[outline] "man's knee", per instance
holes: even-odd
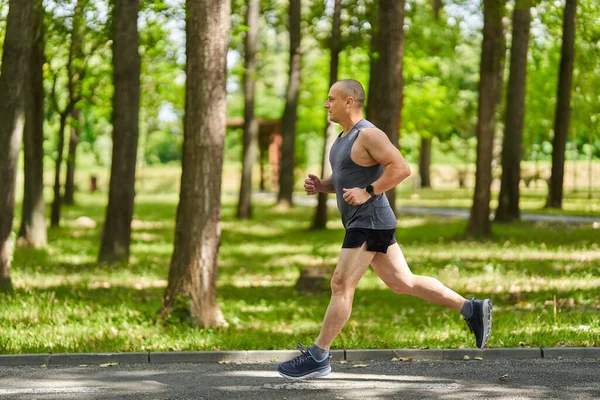
[[[333,295],[343,294],[353,292],[356,286],[346,277],[341,274],[335,272],[332,276],[330,284]]]
[[[411,273],[397,279],[392,283],[388,285],[392,291],[398,294],[412,294],[414,290],[415,284],[414,275]]]

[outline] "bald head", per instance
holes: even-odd
[[[341,95],[345,97],[352,97],[354,100],[355,107],[361,109],[363,108],[365,101],[365,92],[361,83],[355,80],[351,79],[346,79],[344,80],[340,80],[335,83],[336,89],[338,89]]]

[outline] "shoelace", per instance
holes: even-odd
[[[299,366],[300,365],[306,361],[311,356],[308,351],[308,349],[303,346],[299,343],[297,344],[297,348],[301,353],[301,354],[295,358],[291,360],[291,365],[295,367]]]

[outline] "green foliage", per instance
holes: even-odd
[[[147,163],[152,164],[168,163],[174,161],[181,161],[182,154],[183,134],[175,135],[166,131],[154,131],[148,137],[145,152],[145,159]]]

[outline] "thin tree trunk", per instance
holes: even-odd
[[[504,52],[504,43],[502,18],[504,14],[505,0],[484,0],[484,20],[479,92],[479,104],[477,134],[478,141],[477,148],[476,174],[474,196],[467,229],[467,235],[477,237],[488,236],[492,233],[489,218],[490,210],[490,194],[492,175],[491,167],[495,122],[495,109],[498,102],[500,88],[500,70],[503,64]]]
[[[53,200],[51,208],[51,227],[58,227],[60,223],[61,201],[62,203],[60,177],[63,157],[64,143],[65,141],[64,136],[66,127],[67,113],[61,113],[60,118],[58,136],[57,158],[55,161],[55,169],[53,191]]]
[[[576,7],[577,0],[566,0],[563,19],[563,33],[558,87],[557,90],[557,100],[554,125],[554,131],[551,176],[549,182],[549,192],[546,207],[551,208],[562,208],[565,152],[570,120],[571,109],[570,104],[574,58],[575,27]]]
[[[256,53],[258,34],[259,12],[260,7],[259,0],[249,0],[247,6],[247,22],[248,30],[246,34],[245,47],[244,93],[245,101],[244,117],[243,152],[243,160],[242,173],[237,212],[237,218],[251,218],[252,214],[252,205],[251,201],[252,187],[252,171],[256,158],[258,143],[258,122],[255,117],[254,110],[255,77],[256,71]]]
[[[75,188],[74,179],[76,151],[79,140],[79,133],[81,125],[80,116],[80,111],[74,108],[71,112],[71,122],[68,155],[66,160],[67,168],[63,202],[70,205],[74,204],[74,194]],[[70,51],[74,59],[82,60],[84,56],[83,49],[84,34],[83,36],[84,9],[87,4],[87,0],[78,0],[73,17],[73,26],[71,36],[71,47]]]
[[[27,79],[28,66],[30,62],[31,40],[31,26],[34,3],[30,1],[10,0],[6,26],[6,30],[0,75],[0,142],[0,291],[7,291],[12,290],[10,275],[13,242],[12,231],[14,213],[16,177],[19,153],[22,141],[25,116],[26,98],[29,94]]]
[[[377,112],[379,105],[377,102],[380,98],[375,93],[379,92],[381,83],[380,83],[382,76],[380,72],[380,61],[379,26],[379,0],[375,0],[369,16],[369,22],[371,26],[371,45],[369,53],[370,67],[369,81],[367,97],[366,113],[367,119],[373,122],[377,120]]]
[[[29,83],[29,93],[26,103],[26,118],[24,134],[24,192],[22,216],[19,237],[22,244],[31,247],[39,248],[47,245],[47,233],[45,219],[45,205],[43,195],[43,161],[44,151],[43,147],[44,135],[43,129],[44,111],[43,65],[45,61],[44,50],[43,7],[41,1],[36,1],[32,25],[32,45],[30,58]]]
[[[216,289],[218,250],[220,241],[221,201],[221,187],[224,139],[226,128],[226,64],[230,19],[230,0],[187,0],[186,36],[186,72],[187,76],[181,187],[176,223],[174,248],[169,273],[169,282],[163,299],[162,316],[167,317],[181,294],[189,298],[191,315],[201,327],[213,327],[227,324],[217,302]]]
[[[81,121],[81,115],[80,110],[74,109],[71,114],[71,119],[70,136],[67,160],[67,169],[64,193],[64,203],[70,205],[74,204],[75,182],[74,183],[76,160],[76,152],[80,137]]]
[[[297,114],[297,107],[300,83],[301,63],[301,50],[300,46],[301,40],[301,4],[300,0],[290,0],[289,7],[290,58],[289,75],[289,79],[286,97],[286,102],[282,120],[282,145],[281,149],[282,153],[281,164],[279,174],[279,184],[278,205],[290,208],[293,204],[292,198],[294,186],[295,150],[295,145]]]
[[[69,48],[67,67],[68,82],[67,83],[67,103],[63,112],[59,108],[57,97],[56,84],[57,78],[55,74],[51,95],[55,109],[60,116],[58,144],[58,153],[55,166],[54,189],[53,187],[54,196],[51,209],[51,226],[55,227],[59,226],[62,201],[60,179],[63,157],[65,137],[64,139],[67,120],[76,105],[81,98],[81,93],[76,93],[76,84],[83,80],[85,73],[85,69],[76,65],[76,60],[81,58],[81,45],[79,42],[81,39],[79,33],[84,13],[85,1],[78,0],[75,5],[73,20],[73,27],[71,33],[71,42]]]
[[[431,188],[431,154],[432,138],[422,137],[421,139],[419,167],[420,183],[421,188]],[[432,0],[432,9],[435,21],[439,23],[440,12],[443,7],[442,0]]]
[[[437,21],[439,18],[439,13],[442,8],[443,8],[443,4],[442,0],[432,0],[432,7],[434,15],[434,17]]]
[[[381,0],[379,4],[379,24],[378,38],[376,42],[379,52],[379,58],[375,64],[375,75],[371,72],[371,78],[377,78],[378,82],[374,82],[370,96],[369,105],[372,101],[377,112],[369,114],[370,121],[388,135],[391,142],[397,147],[399,146],[399,133],[401,120],[402,96],[402,63],[404,47],[403,38],[404,0]],[[395,200],[395,188],[385,192],[392,208],[396,213]]]
[[[577,191],[577,183],[578,177],[577,179],[578,165],[577,167],[578,154],[576,136],[576,132],[573,132],[573,142],[572,140],[573,148],[573,192],[576,193]]]
[[[135,176],[139,127],[140,79],[140,56],[138,50],[139,39],[137,29],[138,13],[140,9],[139,0],[115,0],[113,14],[114,37],[113,52],[114,78],[113,115],[113,152],[108,203],[99,256],[99,262],[127,262],[129,258],[131,234],[131,223],[133,215],[135,191]]]
[[[592,199],[592,193],[593,171],[593,152],[591,148],[590,151],[588,163],[588,199]],[[591,127],[589,133],[589,142],[590,146],[592,145],[593,141],[593,127]]]
[[[431,151],[432,139],[423,137],[421,139],[420,153],[419,166],[419,170],[421,182],[421,188],[431,188],[430,170],[431,162]]]
[[[520,219],[520,211],[519,207],[520,191],[519,187],[521,174],[520,166],[522,151],[523,129],[525,109],[525,95],[528,45],[529,40],[531,0],[516,0],[515,8],[513,14],[513,27],[510,66],[510,73],[507,92],[507,98],[505,122],[505,130],[503,139],[501,160],[502,168],[501,186],[497,210],[495,216],[495,220],[506,222]]]
[[[341,0],[335,0],[330,48],[331,55],[330,64],[329,88],[337,81],[339,60],[339,54],[341,50],[341,18],[342,4]],[[329,160],[329,155],[331,147],[337,135],[337,124],[331,122],[326,114],[325,136],[322,163],[322,167],[321,178],[327,178],[331,173],[331,166]],[[314,229],[322,229],[326,228],[328,214],[327,207],[328,193],[319,193],[317,206],[312,227]]]

